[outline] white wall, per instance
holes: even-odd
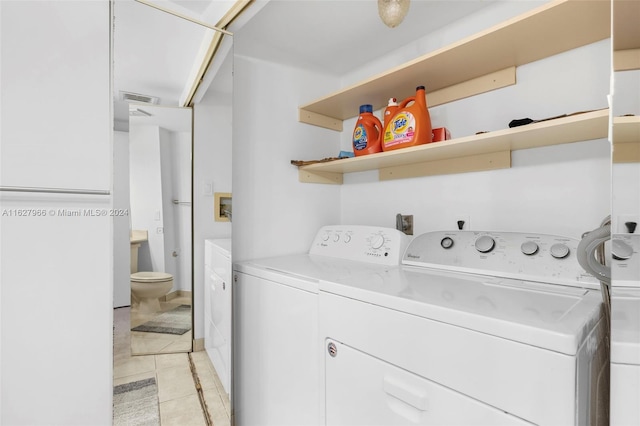
[[[214,91],[208,91],[199,104],[194,105],[194,196],[193,200],[194,214],[194,251],[193,255],[194,281],[194,315],[195,323],[194,338],[204,338],[204,240],[218,238],[230,238],[232,231],[232,222],[214,222],[214,199],[213,192],[232,192],[232,164],[231,160],[232,120],[231,97],[230,93],[222,93]],[[205,188],[211,184],[212,193],[205,195]],[[235,219],[235,197],[234,200],[234,221]]]
[[[335,90],[336,79],[313,72],[254,59],[242,55],[244,41],[240,32],[234,36],[235,58],[234,62],[233,149],[234,220],[233,249],[234,262],[253,258],[307,251],[318,228],[323,225],[340,222],[339,186],[303,184],[298,182],[298,170],[289,161],[322,158],[339,154],[339,133],[297,122],[298,105]]]
[[[472,229],[494,229],[557,233],[579,238],[584,231],[595,228],[609,212],[610,182],[610,144],[604,140],[515,152],[512,157],[513,169],[379,182],[376,171],[345,175],[345,183],[339,186],[298,183],[297,169],[288,163],[293,159],[316,159],[336,155],[340,149],[351,149],[350,140],[355,119],[345,121],[342,134],[297,122],[297,106],[332,92],[338,86],[351,84],[537,6],[540,2],[506,2],[464,19],[358,69],[338,81],[332,77],[243,56],[243,31],[235,33],[233,162],[234,202],[234,261],[266,256],[306,251],[314,234],[321,225],[334,223],[375,225],[394,227],[396,213],[413,214],[416,234],[435,229],[449,229],[455,226],[455,214],[470,215]],[[607,108],[610,69],[610,42],[602,42],[518,68],[517,85],[431,109],[434,127],[447,126],[455,137],[506,128],[511,119],[527,117],[538,119],[590,109]]]
[[[41,216],[0,216],[1,361],[0,372],[0,424],[8,425],[110,425],[112,421],[113,223],[110,216],[64,216],[61,211],[107,210],[113,205],[110,195],[72,195],[1,192],[0,197],[2,211],[41,211]],[[108,1],[74,2],[1,2],[0,7],[0,67],[2,185],[57,187],[67,189],[112,190],[112,167],[110,69],[110,15]]]
[[[131,220],[132,230],[148,230],[148,242],[141,245],[138,252],[138,271],[165,272],[164,251],[163,224],[162,212],[163,210],[162,201],[160,143],[160,128],[152,125],[130,125],[129,139],[130,143],[130,190]]]
[[[113,178],[113,209],[128,211],[127,215],[113,216],[114,224],[114,307],[130,306],[130,233],[129,174],[129,132],[114,131],[113,160],[114,173]]]

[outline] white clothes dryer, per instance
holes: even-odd
[[[322,350],[318,334],[318,284],[321,279],[334,280],[367,272],[383,272],[399,266],[407,241],[406,235],[394,229],[364,226],[330,226],[319,229],[308,253],[252,260],[234,264],[234,343],[233,398],[236,425],[322,425],[321,387],[322,379],[320,370]]]
[[[416,237],[406,250],[401,268],[367,273],[320,283],[319,306],[320,334],[324,341],[324,392],[327,425],[531,425],[591,425],[606,422],[608,349],[604,339],[608,334],[598,282],[579,267],[575,253],[579,241],[570,238],[522,233],[454,231],[428,233]]]
[[[640,266],[640,234],[618,234],[612,236],[612,256],[611,330],[611,426],[640,425]]]

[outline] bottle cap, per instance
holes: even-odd
[[[361,105],[359,111],[361,113],[365,113],[367,112],[372,113],[373,109],[371,104],[364,104],[366,105]]]
[[[415,90],[425,90],[425,86],[419,86],[415,88],[417,89]]]
[[[397,103],[397,99],[393,97],[391,98],[390,98],[388,102],[388,106],[395,106],[399,105]]]

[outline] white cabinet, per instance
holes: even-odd
[[[82,1],[30,2],[2,2],[1,29],[1,122],[2,154],[0,158],[1,186],[62,188],[106,191],[111,188],[110,170],[112,161],[110,107],[112,100],[110,92],[110,39],[109,2]]]
[[[227,239],[205,240],[205,345],[205,349],[227,393],[230,394],[231,364],[231,308],[232,286],[231,240]]]

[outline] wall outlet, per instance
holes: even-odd
[[[455,216],[454,227],[454,229],[458,230],[462,230],[466,231],[471,230],[471,226],[470,217],[469,215],[459,214]]]
[[[403,232],[407,235],[413,235],[413,215],[408,215],[396,214],[396,229]]]

